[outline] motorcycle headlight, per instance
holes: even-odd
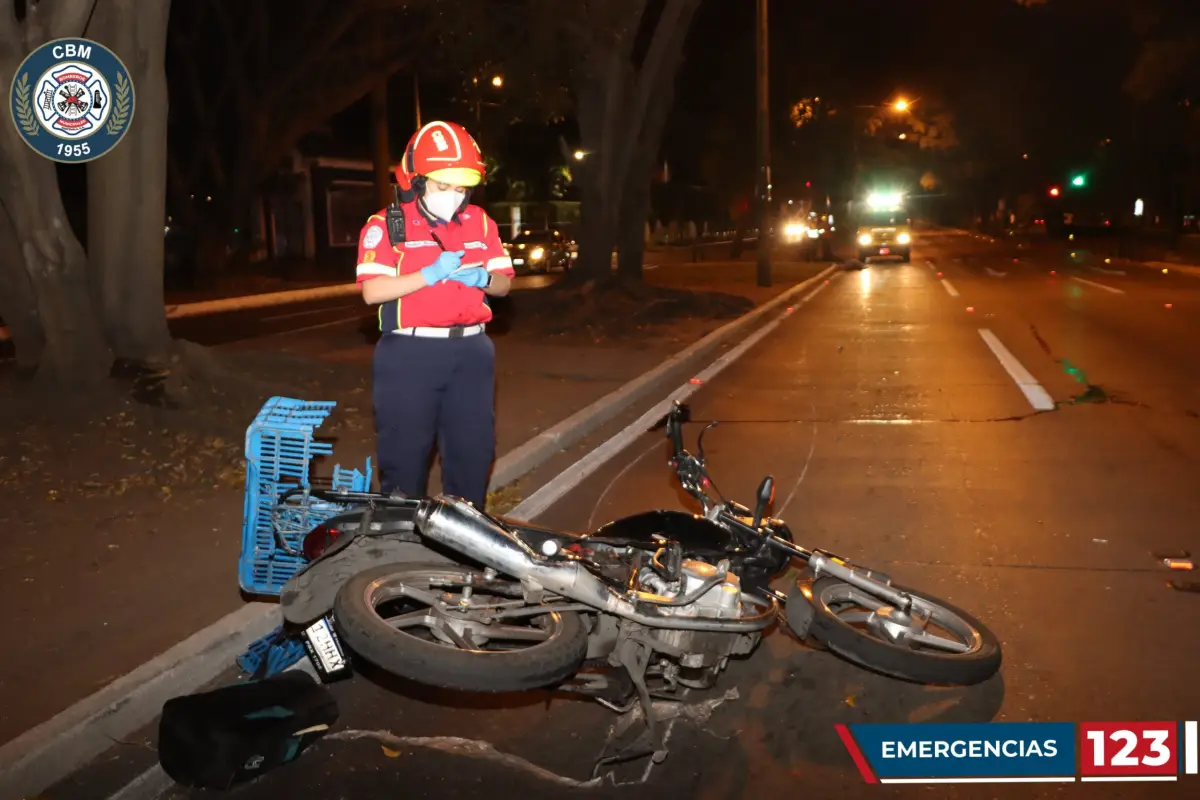
[[[909,244],[911,240],[910,234],[905,232],[898,235],[897,240],[899,244]]]
[[[872,240],[871,234],[864,233],[859,236],[858,239],[859,244],[864,246],[870,244]]]
[[[530,253],[530,260],[540,260],[545,254],[545,250],[541,247],[535,247]]]

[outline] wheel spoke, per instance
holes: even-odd
[[[419,610],[410,612],[391,617],[383,618],[384,622],[398,629],[406,628],[421,625],[431,625],[435,615],[430,609],[421,609]]]
[[[949,652],[953,652],[964,653],[970,650],[969,646],[960,642],[933,634],[923,632],[921,633],[912,635],[909,640],[916,643],[932,648]]]
[[[401,595],[410,598],[426,605],[432,608],[441,608],[445,606],[445,602],[437,595],[430,591],[416,588],[410,584],[406,584],[401,587]]]
[[[432,627],[445,636],[458,648],[464,650],[474,650],[478,649],[471,640],[469,632],[465,631],[460,634],[454,627],[449,620],[444,617],[440,616],[437,620],[432,620]]]
[[[488,639],[516,641],[542,642],[547,640],[549,633],[544,629],[511,625],[490,625],[485,628]]]

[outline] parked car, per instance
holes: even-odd
[[[560,268],[566,271],[575,257],[575,250],[572,243],[555,230],[522,230],[509,245],[509,250],[516,272],[548,272],[553,269]]]
[[[804,215],[798,215],[786,218],[783,227],[783,242],[796,247],[807,260],[825,260],[833,257],[831,241],[834,229],[832,214],[819,214],[814,211]]]

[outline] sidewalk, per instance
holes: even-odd
[[[0,519],[10,535],[0,541],[0,582],[21,645],[0,663],[0,742],[6,742],[244,604],[235,580],[242,514],[242,436],[259,404],[273,393],[340,403],[321,433],[336,439],[335,459],[346,467],[360,467],[373,448],[369,379],[370,345],[353,324],[224,347],[226,359],[257,382],[241,389],[225,388],[182,411],[155,410],[121,399],[88,398],[87,410],[98,410],[99,418],[66,425],[61,410],[48,418],[25,408],[27,422],[0,434],[0,485],[11,493]],[[497,338],[498,457],[653,367],[729,319],[672,319],[669,324],[649,325],[627,340],[596,343],[571,336],[552,338],[519,323]],[[775,287],[755,287],[753,262],[668,265],[647,273],[648,284],[734,292],[758,304],[823,269],[822,264],[777,264]]]

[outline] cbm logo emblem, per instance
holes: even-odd
[[[86,39],[70,38],[47,42],[27,56],[16,71],[10,91],[10,110],[18,132],[30,147],[47,158],[64,163],[81,163],[99,158],[114,148],[128,131],[134,112],[134,88],[127,69],[114,53],[99,43]]]

